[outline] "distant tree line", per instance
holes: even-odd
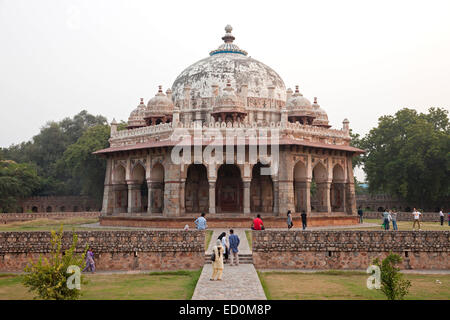
[[[427,113],[420,113],[412,109],[405,108],[400,110],[392,116],[388,115],[378,118],[378,125],[372,129],[367,135],[361,138],[358,134],[352,134],[352,145],[364,149],[366,153],[354,159],[354,165],[362,165],[367,177],[370,193],[385,193],[408,201],[413,205],[424,209],[441,207],[443,203],[448,203],[450,196],[450,129],[448,111],[440,108],[430,108]]]
[[[5,148],[0,148],[0,212],[14,211],[17,198],[31,196],[43,196],[86,195],[96,198],[101,198],[103,189],[106,161],[99,157],[92,155],[93,151],[108,147],[110,128],[105,117],[92,115],[83,110],[72,118],[66,118],[59,122],[51,121],[41,128],[40,132],[29,141]]]

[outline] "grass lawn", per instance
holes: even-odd
[[[250,249],[252,249],[252,231],[250,230],[245,230],[245,232],[249,245]]]
[[[196,271],[155,272],[148,274],[90,274],[86,276],[88,284],[80,286],[83,293],[82,300],[126,300],[137,299],[160,300],[178,300],[191,299],[197,282],[201,272],[201,269]],[[33,299],[33,294],[29,292],[26,287],[21,284],[21,275],[0,274],[0,300],[24,300]]]
[[[81,227],[81,225],[86,224],[95,223],[99,221],[99,218],[94,218],[72,217],[74,218],[60,219],[39,219],[27,221],[14,222],[6,224],[0,224],[0,231],[10,232],[15,231],[48,231],[52,230],[58,231],[62,223],[65,231],[71,231],[72,229],[79,230],[95,230],[92,228]]]
[[[257,271],[267,298],[276,300],[280,299],[293,300],[309,300],[313,299],[326,300],[336,299],[353,300],[363,300],[386,299],[381,290],[369,290],[366,286],[366,282],[369,275],[363,272],[341,271],[328,271],[311,273],[291,272],[271,272]],[[450,300],[450,275],[440,275],[404,274],[405,278],[411,281],[411,287],[405,299],[413,299],[426,300],[437,299]],[[441,281],[441,285],[436,283],[437,279]]]
[[[448,226],[448,222],[444,220],[444,224],[442,227],[439,222],[424,222],[420,221],[421,226],[421,230],[426,231],[450,231],[450,226]],[[371,223],[375,223],[379,226],[364,228],[358,228],[354,230],[385,230],[380,228],[382,223],[381,219],[364,219],[364,222]],[[397,221],[398,229],[401,231],[412,231],[413,221]],[[390,226],[390,230],[393,230],[392,223],[391,221]],[[417,231],[417,226],[416,229]]]

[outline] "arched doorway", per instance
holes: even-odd
[[[345,176],[344,171],[341,165],[336,164],[333,169],[333,178],[330,191],[331,210],[337,212],[341,212],[345,211],[344,205],[345,201]]]
[[[125,168],[121,165],[119,165],[114,168],[113,175],[113,181],[114,203],[114,213],[126,213],[128,209],[128,191],[126,182],[125,178],[126,174]]]
[[[270,175],[261,175],[261,168],[269,166],[264,166],[259,162],[253,166],[252,174],[252,178],[250,186],[250,206],[251,212],[273,212],[273,183],[272,179]]]
[[[236,165],[224,164],[218,170],[216,186],[216,204],[217,212],[243,212],[243,185],[240,170]]]
[[[164,168],[162,164],[158,163],[153,166],[150,172],[150,183],[149,187],[151,190],[151,213],[162,213],[164,208]]]
[[[129,196],[131,196],[131,213],[141,212],[145,211],[144,210],[144,205],[146,202],[147,197],[144,193],[147,189],[142,185],[146,185],[145,177],[146,175],[144,166],[140,163],[137,163],[132,169],[131,174],[131,178],[132,182],[127,186],[130,190]]]
[[[302,161],[298,161],[294,167],[294,171],[293,175],[294,179],[294,198],[295,212],[299,213],[304,210],[305,212],[308,210],[307,205],[306,193],[307,191],[307,172],[306,165]]]
[[[201,164],[191,164],[188,168],[186,181],[185,184],[185,209],[187,213],[209,212],[209,185],[207,177],[207,170],[205,166]]]
[[[322,212],[328,212],[327,203],[327,192],[329,192],[327,186],[327,171],[324,165],[320,162],[318,162],[313,169],[312,174],[311,191],[311,211]]]

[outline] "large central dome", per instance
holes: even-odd
[[[210,56],[195,63],[187,68],[177,77],[172,86],[173,95],[176,100],[184,98],[183,90],[186,84],[190,86],[193,97],[209,97],[213,96],[212,85],[218,85],[220,92],[227,86],[228,79],[232,85],[238,92],[243,84],[248,86],[248,97],[252,97],[269,98],[269,87],[274,87],[274,98],[278,100],[286,100],[286,91],[284,83],[280,76],[272,69],[266,65],[252,58],[247,56],[247,52],[241,49],[233,43],[234,37],[231,33],[232,29],[229,25],[225,28],[226,34],[221,38],[225,41],[219,48],[210,52]]]

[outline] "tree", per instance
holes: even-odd
[[[29,163],[34,165],[37,169],[38,174],[42,179],[41,189],[35,190],[34,195],[80,195],[82,191],[81,181],[78,176],[73,176],[71,169],[60,165],[59,163],[68,147],[73,144],[90,128],[100,125],[106,125],[106,118],[102,116],[94,116],[83,110],[72,118],[66,118],[58,122],[52,121],[47,123],[31,141],[25,142],[2,149],[2,156],[6,159],[10,159],[20,163]]]
[[[30,196],[35,190],[39,189],[42,180],[37,176],[36,168],[28,164],[18,164],[11,160],[0,160],[0,212],[5,212],[16,211],[17,198]]]
[[[103,189],[106,167],[106,160],[91,153],[95,151],[108,147],[108,141],[110,134],[110,127],[107,125],[97,125],[97,126],[90,128],[79,138],[77,142],[68,147],[61,160],[61,165],[64,166],[70,170],[72,177],[77,177],[80,179],[81,193],[83,194],[92,196],[97,198],[101,198]]]
[[[402,262],[402,258],[397,254],[393,254],[391,253],[380,263],[379,257],[373,260],[373,264],[380,267],[381,275],[381,290],[386,296],[390,300],[403,300],[408,293],[411,284],[409,280],[405,280],[400,272],[400,270],[396,265]]]
[[[366,150],[366,154],[362,155],[362,160],[367,177],[370,193],[382,192],[397,196],[413,203],[417,206],[430,208],[439,205],[440,199],[448,199],[450,192],[450,129],[447,110],[430,108],[428,114],[418,113],[414,110],[405,108],[399,111],[393,116],[384,116],[379,118],[378,126],[372,129],[360,142],[360,147]]]
[[[23,284],[28,287],[30,292],[36,292],[35,299],[39,298],[47,300],[73,300],[78,299],[81,295],[81,290],[77,289],[72,289],[68,287],[67,282],[71,274],[67,272],[69,266],[76,266],[82,270],[85,265],[85,258],[87,247],[82,254],[77,255],[75,252],[78,240],[77,234],[73,233],[72,243],[69,249],[64,252],[62,250],[63,227],[61,226],[59,233],[51,230],[51,247],[50,258],[48,259],[41,256],[37,262],[30,261],[24,270],[27,274],[23,278]],[[83,275],[80,275],[80,284],[86,284],[87,282]]]

